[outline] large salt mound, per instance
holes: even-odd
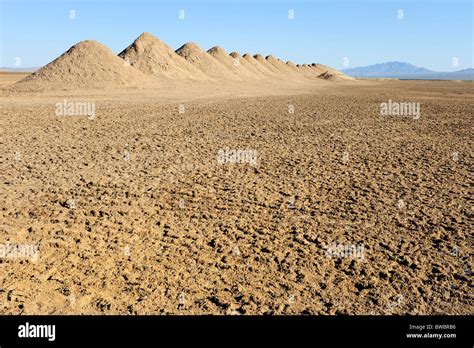
[[[118,55],[128,61],[132,65],[147,75],[151,75],[159,77],[165,77],[183,79],[203,79],[206,77],[202,72],[176,53],[172,48],[151,34],[144,32],[129,46]]]
[[[232,79],[235,75],[224,65],[212,56],[206,52],[201,49],[197,44],[193,43],[186,43],[174,52],[176,52],[180,56],[200,70],[205,74],[212,77],[224,79]]]
[[[131,66],[127,66],[124,61],[116,55],[107,47],[95,41],[88,40],[77,43],[59,57],[34,73],[23,79],[11,87],[13,90],[30,91],[57,90],[67,90],[87,88],[88,89],[111,89],[119,87],[150,87],[156,84],[152,79]]]

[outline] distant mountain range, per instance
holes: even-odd
[[[388,62],[374,65],[341,70],[344,74],[358,78],[387,78],[410,79],[428,79],[457,80],[474,80],[474,69],[470,68],[453,72],[439,72],[430,70],[422,67],[418,67],[408,63],[402,62]]]
[[[34,67],[20,68],[16,68],[0,67],[0,71],[7,72],[34,72],[39,69],[38,67]]]

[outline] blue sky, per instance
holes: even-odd
[[[14,67],[16,57],[20,57],[22,67],[42,66],[55,58],[74,44],[85,39],[95,39],[118,53],[144,31],[154,34],[175,49],[186,42],[195,41],[205,50],[217,44],[230,52],[271,54],[282,59],[302,63],[320,62],[340,69],[374,64],[389,61],[404,61],[433,70],[452,71],[474,66],[473,61],[473,4],[472,0],[302,0],[287,1],[283,0],[179,1],[123,0],[0,0],[0,66]],[[75,10],[75,19],[70,18],[70,10]],[[179,10],[184,10],[184,19],[179,18]],[[294,19],[289,18],[289,10],[294,10]],[[403,18],[399,19],[399,10],[403,10]],[[454,59],[459,63],[453,67]]]

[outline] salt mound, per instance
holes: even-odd
[[[272,55],[268,55],[265,59],[278,71],[281,73],[285,74],[289,74],[294,72],[288,67],[287,67],[285,63],[279,59],[274,58]]]
[[[317,76],[320,78],[326,80],[333,80],[335,77],[335,75],[330,73],[327,71]]]
[[[232,52],[228,55],[235,59],[240,59],[240,61],[243,57],[237,52],[234,51]]]
[[[212,56],[206,52],[201,49],[197,44],[191,42],[185,44],[175,51],[177,54],[193,65],[207,75],[218,78],[231,78],[235,75],[220,62]]]
[[[277,59],[271,55],[267,55],[265,58],[265,60],[274,66],[277,67],[279,66],[279,63]]]
[[[183,79],[183,78],[200,79],[206,78],[203,73],[182,57],[175,53],[173,49],[163,42],[151,34],[144,32],[129,46],[118,55],[129,62],[132,66],[137,68],[144,73],[148,75],[152,75],[160,77],[165,77]]]
[[[312,75],[310,76],[314,76],[314,68],[313,70],[309,64],[301,64],[299,68],[306,73]]]
[[[214,46],[206,52],[209,54],[221,63],[234,74],[240,79],[247,78],[255,78],[255,72],[249,71],[247,67],[242,64],[243,59],[241,57],[229,55],[225,50],[218,46]]]
[[[219,57],[224,59],[229,56],[228,55],[226,51],[222,48],[219,46],[215,46],[211,48],[206,52],[215,57]]]
[[[77,43],[59,57],[45,66],[13,85],[12,89],[16,90],[33,91],[56,90],[67,90],[87,88],[90,89],[110,89],[120,87],[152,87],[156,82],[138,70],[130,66],[126,66],[123,60],[116,55],[107,47],[95,41],[89,40]]]
[[[251,74],[251,77],[258,79],[259,79],[265,76],[257,67],[248,60],[248,56],[249,57],[253,59],[251,55],[247,54],[246,53],[243,57],[237,52],[233,52],[228,55],[230,56],[234,59],[238,61],[240,66],[241,66]],[[255,64],[259,64],[256,61]]]
[[[256,61],[262,65],[268,70],[270,71],[271,75],[276,75],[279,73],[278,69],[277,69],[270,64],[261,54],[256,54],[253,56]]]
[[[268,68],[255,59],[255,57],[248,53],[247,53],[243,55],[243,59],[244,59],[251,65],[254,70],[258,71],[258,73],[264,77],[274,76],[274,73]]]
[[[323,66],[320,64],[312,63],[310,66],[311,69],[318,75],[319,75],[330,69],[327,69]]]
[[[318,77],[322,72],[318,72],[311,68],[311,66],[307,64],[297,64],[295,69],[297,70],[300,75],[310,79],[317,79]]]
[[[325,72],[319,75],[318,78],[331,81],[351,80],[354,80],[354,78],[348,76],[336,71],[337,72],[333,72],[325,71]]]
[[[334,74],[342,74],[337,70],[335,69],[322,64],[320,64],[312,63],[310,67],[313,71],[316,71],[316,73],[321,74],[327,71],[328,72]]]
[[[218,46],[213,47],[207,51],[207,53],[223,64],[229,68],[233,69],[237,68],[240,64],[241,63],[236,60],[234,60],[230,55],[229,56],[225,50]]]
[[[319,78],[332,81],[351,80],[355,80],[355,79],[335,69],[321,64],[317,64],[313,63],[310,68],[314,71],[318,73],[318,78]]]

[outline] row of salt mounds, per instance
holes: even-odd
[[[235,51],[229,55],[220,47],[216,46],[205,52],[197,44],[187,43],[175,51],[156,37],[148,33],[143,33],[129,46],[117,56],[110,49],[95,41],[89,40],[83,41],[73,46],[59,57],[39,70],[13,85],[9,89],[24,91],[66,90],[81,89],[112,89],[124,87],[141,88],[153,88],[160,84],[160,80],[234,80],[238,81],[255,80],[293,80],[320,79],[334,81],[354,80],[335,69],[319,64],[310,64],[296,65],[290,61],[286,63],[270,55],[265,58],[260,54],[251,55],[247,53],[242,56]]]

